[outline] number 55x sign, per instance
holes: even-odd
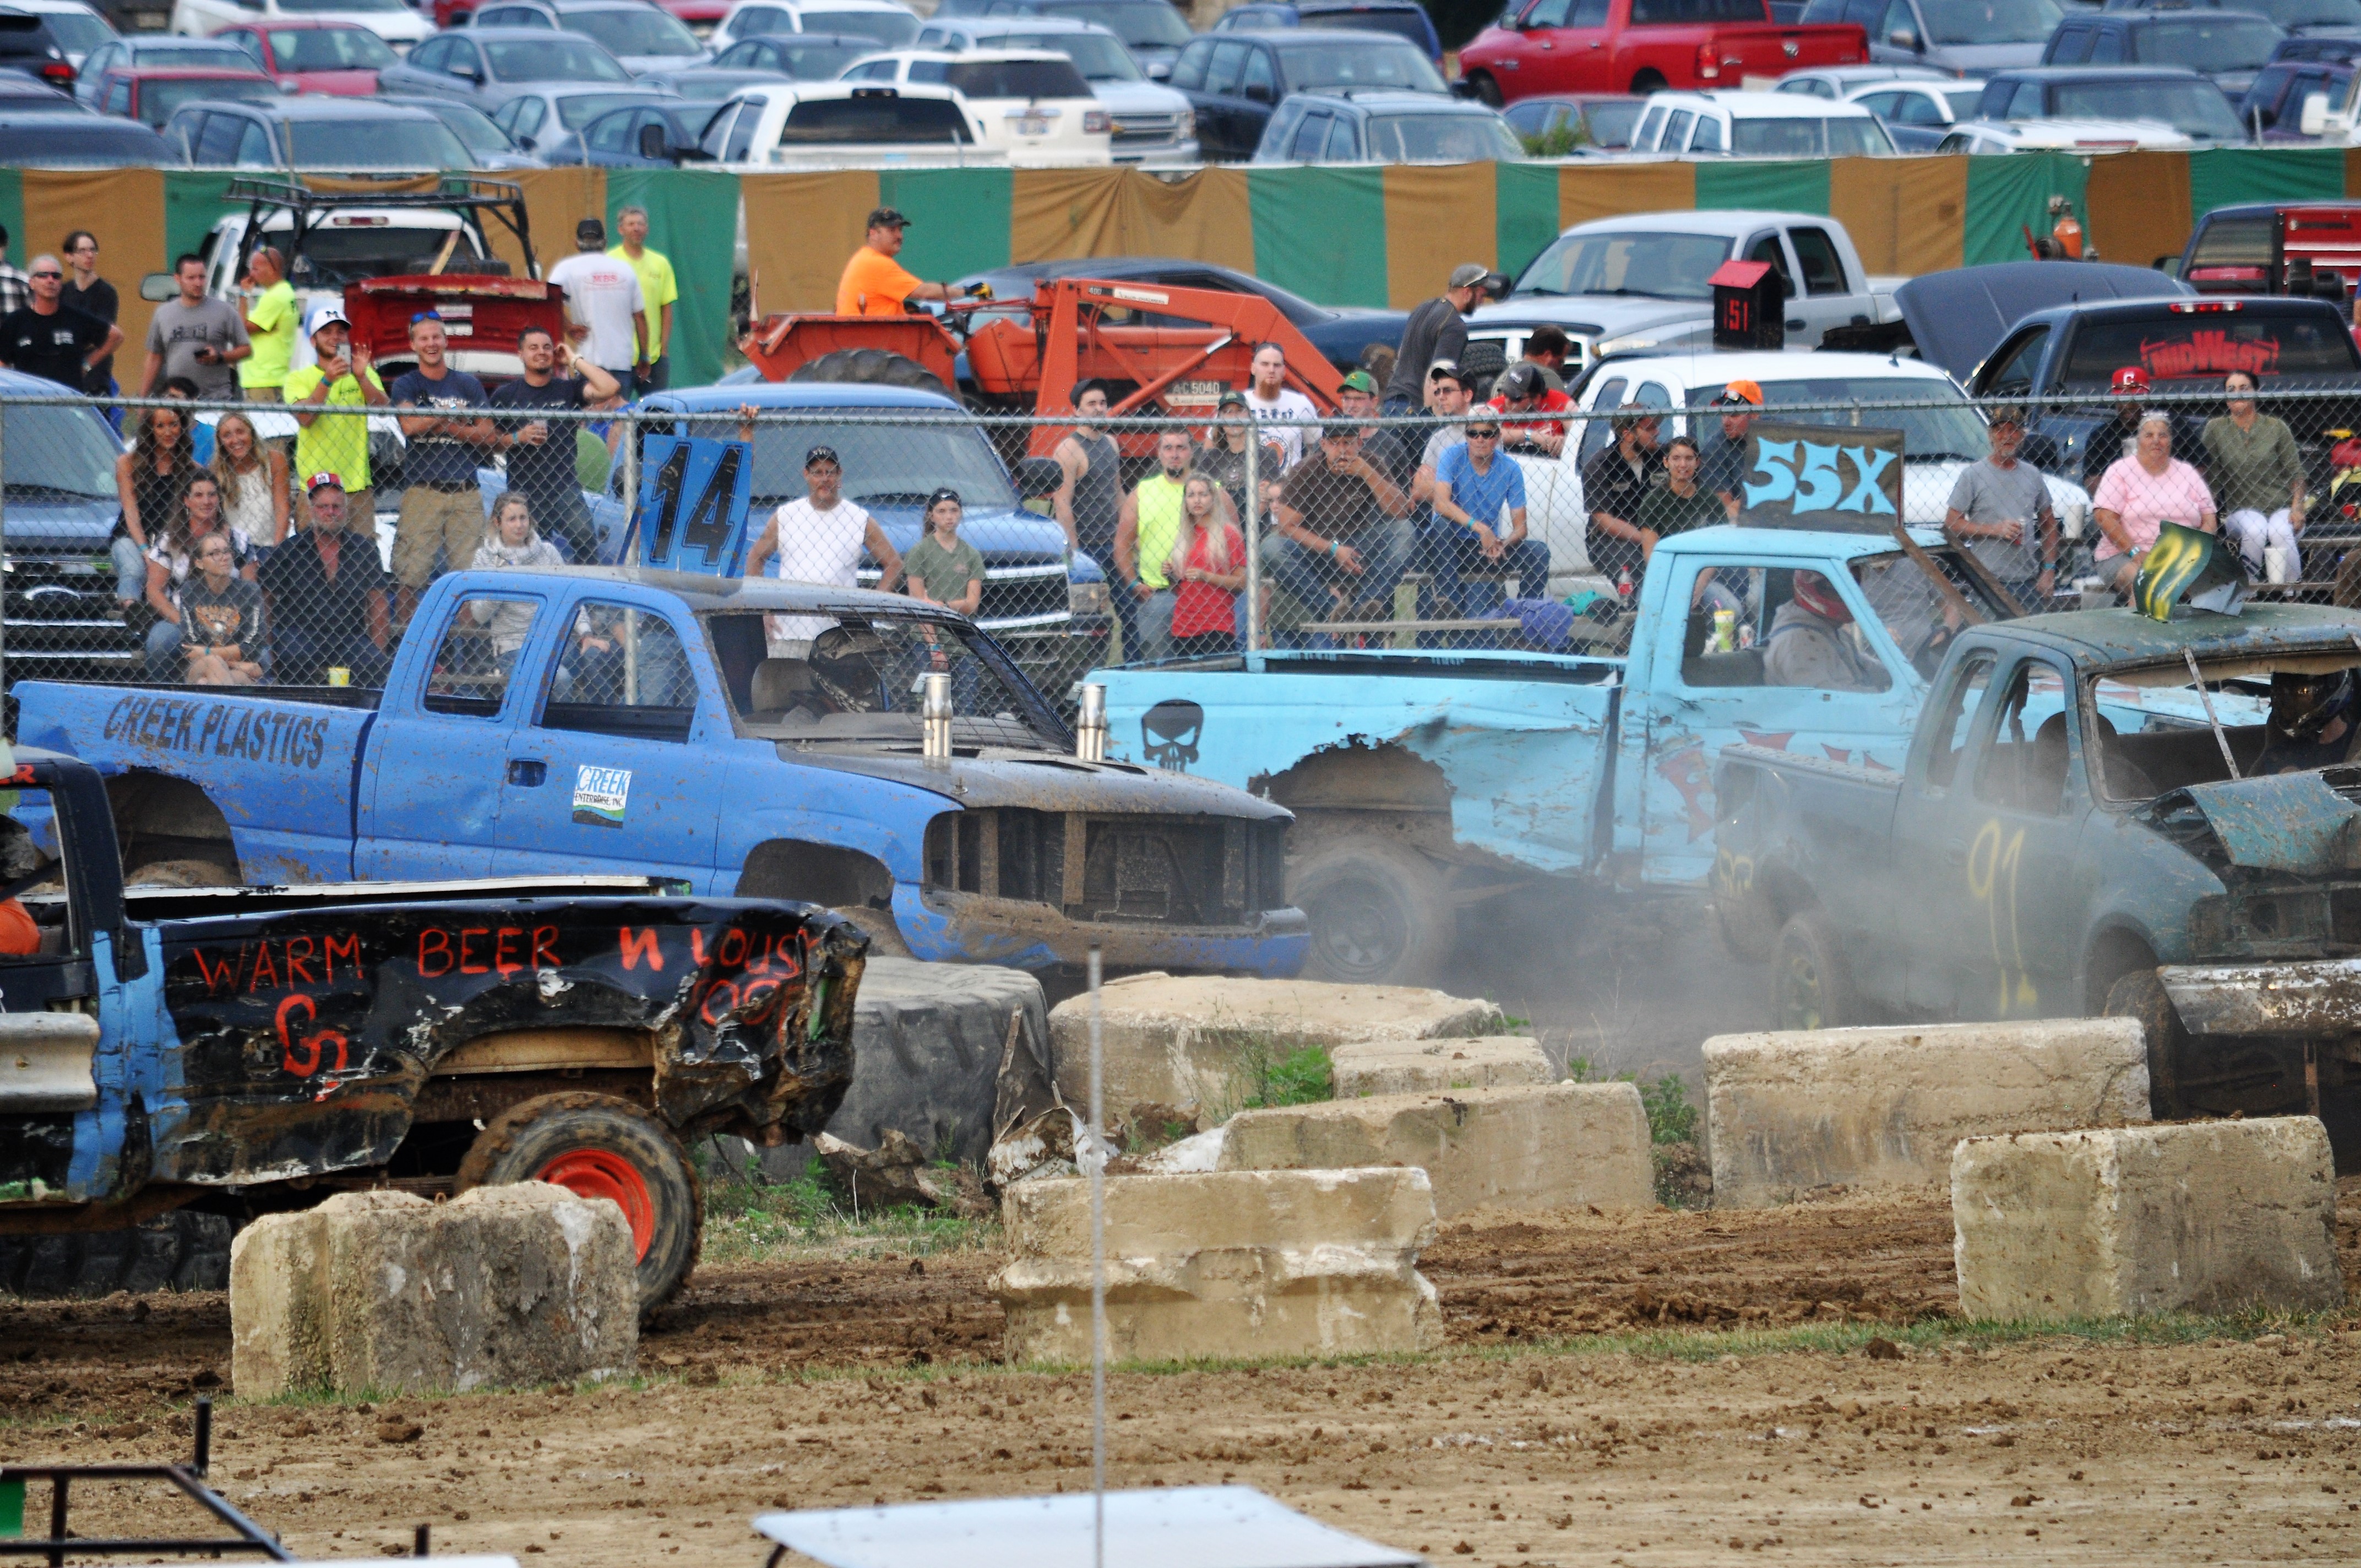
[[[1903,431],[1758,421],[1750,432],[1739,521],[1742,524],[1854,531],[1869,528],[1883,532],[1901,521],[1904,466]]]

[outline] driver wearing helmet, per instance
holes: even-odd
[[[1773,616],[1764,659],[1765,685],[1834,690],[1882,691],[1891,683],[1883,665],[1847,631],[1855,617],[1836,588],[1819,573],[1798,570],[1793,577],[1793,596]]]
[[[2356,713],[2356,701],[2361,701],[2361,686],[2351,667],[2325,674],[2274,674],[2266,744],[2252,771],[2258,773],[2293,773],[2361,761],[2361,713]]]

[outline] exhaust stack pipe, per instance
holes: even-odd
[[[925,760],[947,760],[953,754],[951,739],[953,709],[950,674],[946,673],[930,673],[925,675],[922,714],[922,751]]]
[[[1105,687],[1102,683],[1081,684],[1075,752],[1078,759],[1092,762],[1105,761],[1108,731],[1105,706]]]

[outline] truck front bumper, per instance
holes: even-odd
[[[1294,907],[1258,913],[1239,926],[1210,927],[1071,919],[1051,905],[1033,902],[936,890],[915,892],[905,886],[895,888],[893,910],[903,938],[915,957],[936,961],[989,962],[1029,970],[1083,964],[1096,946],[1107,969],[1244,972],[1266,978],[1291,977],[1300,970],[1309,949],[1309,920]]]
[[[2157,972],[2184,1027],[2193,1034],[2224,1036],[2315,1036],[2361,1033],[2361,959],[2211,965],[2164,965]]]

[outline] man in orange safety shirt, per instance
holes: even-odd
[[[868,214],[865,245],[851,257],[840,278],[836,299],[837,315],[902,316],[906,300],[947,302],[972,291],[919,280],[895,260],[904,243],[904,232],[910,221],[895,208],[881,207]]]

